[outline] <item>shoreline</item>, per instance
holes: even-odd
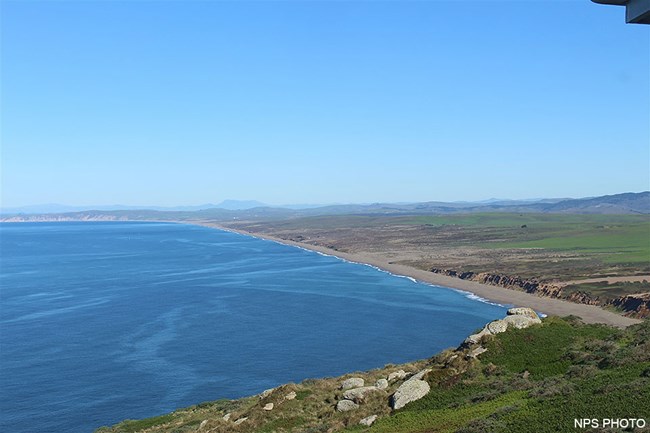
[[[620,328],[643,322],[641,320],[627,317],[594,305],[581,304],[554,298],[538,296],[524,292],[443,275],[391,262],[385,258],[363,253],[350,253],[338,251],[325,247],[312,245],[283,239],[265,234],[252,233],[223,226],[217,223],[202,221],[173,221],[178,223],[196,225],[225,231],[276,242],[285,245],[299,248],[338,258],[353,263],[370,266],[397,276],[411,278],[422,283],[469,293],[486,301],[501,304],[532,308],[537,311],[549,315],[566,316],[571,315],[580,316],[585,323],[600,323]]]
[[[640,319],[630,318],[594,305],[581,304],[555,298],[537,296],[525,292],[476,282],[434,273],[404,265],[393,263],[385,257],[380,257],[365,253],[350,253],[338,251],[326,247],[312,245],[283,239],[269,235],[249,232],[226,227],[214,222],[202,220],[116,220],[112,219],[105,222],[146,222],[173,223],[200,226],[276,242],[285,245],[299,248],[338,258],[353,263],[370,266],[397,276],[415,279],[419,282],[452,290],[460,291],[475,295],[485,301],[531,308],[538,312],[549,315],[564,316],[574,315],[579,317],[586,323],[598,323],[621,328],[625,328],[643,321]],[[96,220],[51,220],[38,222],[99,222]],[[20,223],[25,221],[5,221],[9,223]]]

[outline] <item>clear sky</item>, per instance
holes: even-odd
[[[650,26],[624,24],[624,8],[594,4],[590,1],[328,1],[228,2],[206,1],[2,1],[2,205],[6,207],[41,203],[155,205],[199,204],[227,199],[255,199],[272,204],[303,203],[478,200],[487,198],[580,197],[650,189]]]

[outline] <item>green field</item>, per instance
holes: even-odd
[[[616,264],[646,264],[650,263],[650,215],[576,215],[550,214],[492,214],[475,214],[456,216],[429,216],[415,217],[403,222],[409,224],[422,224],[434,227],[441,227],[447,225],[482,229],[492,234],[490,239],[479,240],[476,245],[487,248],[542,249],[583,254],[597,258],[605,263]]]

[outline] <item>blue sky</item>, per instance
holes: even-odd
[[[255,199],[272,204],[449,200],[477,200],[489,198],[580,197],[650,189],[650,26],[624,24],[624,8],[598,5],[587,0],[563,1],[294,2],[2,1],[2,205],[6,207],[42,203],[78,204],[177,205],[217,202],[226,198]]]

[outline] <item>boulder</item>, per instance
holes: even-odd
[[[487,331],[491,334],[497,334],[502,333],[507,331],[508,327],[508,323],[504,320],[496,320],[487,324],[486,327]]]
[[[360,406],[354,402],[350,400],[340,400],[337,404],[335,409],[339,412],[345,412],[357,409]]]
[[[231,417],[231,413],[228,413],[226,414],[221,418],[225,421],[229,421]]]
[[[507,311],[508,316],[509,315],[518,315],[528,317],[532,319],[539,319],[539,317],[535,311],[531,308],[525,307],[515,307],[517,308],[512,308]]]
[[[363,387],[365,382],[363,378],[357,377],[353,377],[343,381],[341,385],[341,389],[345,390],[347,389]]]
[[[413,379],[418,380],[422,380],[425,375],[431,371],[431,369],[425,369],[413,375],[409,380]]]
[[[286,400],[291,400],[295,399],[297,395],[296,392],[293,391],[289,393],[284,397],[285,399]]]
[[[270,403],[266,404],[263,408],[263,410],[267,411],[271,411],[273,409],[274,405],[273,403]]]
[[[208,422],[208,420],[203,420],[200,424],[198,429],[200,430],[204,428]]]
[[[526,307],[510,308],[507,315],[504,319],[492,321],[485,326],[479,333],[473,334],[466,338],[464,342],[466,344],[475,344],[479,343],[482,337],[486,335],[493,335],[505,332],[508,328],[512,327],[520,329],[528,327],[534,324],[541,323],[541,320],[534,310]]]
[[[377,419],[377,415],[371,415],[373,416],[369,416],[360,420],[359,424],[367,426],[371,426],[375,421]]]
[[[519,315],[511,315],[503,319],[502,322],[505,322],[509,327],[513,327],[519,329],[526,328],[532,325],[537,324],[542,322],[539,318],[535,319],[531,318],[527,316]]]
[[[270,389],[264,390],[260,395],[259,393],[259,398],[262,399],[266,398],[266,397],[270,396],[275,389],[276,388],[272,388]]]
[[[237,419],[234,423],[235,425],[239,425],[248,419],[248,417],[245,417]]]
[[[407,373],[403,370],[398,370],[400,371],[394,372],[389,374],[387,379],[390,383],[390,381],[404,379],[407,375]]]
[[[343,395],[343,399],[351,400],[357,403],[361,403],[364,401],[367,394],[374,391],[379,391],[378,387],[372,386],[363,387],[346,390]]]
[[[429,393],[430,387],[427,382],[416,378],[411,378],[402,384],[392,396],[391,402],[393,409],[399,409],[403,407],[408,403],[421,399]]]
[[[479,343],[483,336],[489,335],[493,335],[487,330],[487,327],[486,327],[478,333],[477,334],[473,334],[466,338],[464,342],[467,344],[475,344]]]
[[[375,387],[382,390],[388,388],[388,386],[389,384],[387,379],[382,379],[384,378],[377,380],[375,384]]]

